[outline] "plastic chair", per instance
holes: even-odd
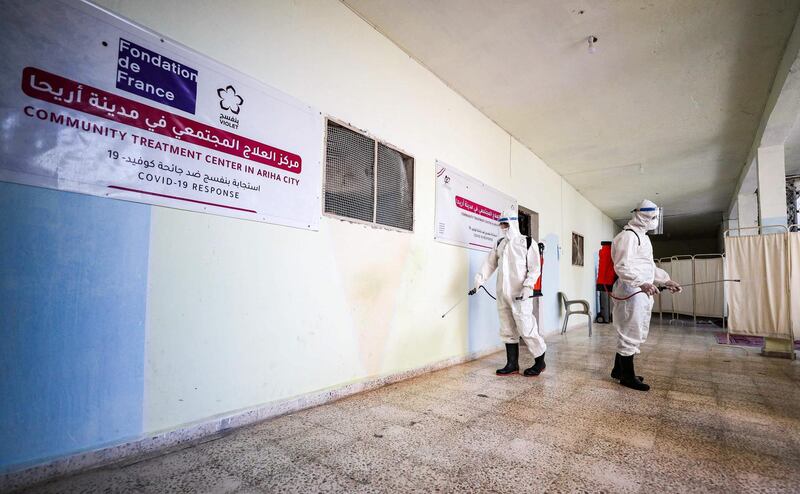
[[[582,314],[588,316],[589,334],[590,338],[592,335],[592,316],[590,310],[590,306],[588,302],[584,300],[568,300],[566,296],[563,292],[559,292],[559,295],[564,305],[566,313],[564,317],[564,322],[562,328],[561,334],[565,334],[567,329],[569,316],[573,314]],[[582,306],[581,310],[572,309],[571,306]]]

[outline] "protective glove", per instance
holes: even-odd
[[[674,293],[678,293],[682,291],[680,284],[671,280],[670,280],[665,283],[665,287],[671,292]]]
[[[644,293],[650,296],[652,296],[658,293],[658,288],[654,285],[650,283],[644,283],[639,286],[639,287]]]
[[[473,280],[473,289],[476,291],[482,286],[484,281],[485,281],[483,277],[480,273],[476,273]]]
[[[532,297],[533,295],[533,289],[529,287],[523,287],[520,297],[521,300],[526,300]]]

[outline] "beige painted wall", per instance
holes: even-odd
[[[587,262],[601,242],[613,236],[613,224],[532,153],[340,3],[332,0],[211,1],[101,0],[105,7],[235,68],[411,153],[416,159],[415,233],[396,233],[323,217],[319,233],[163,208],[153,207],[146,351],[145,432],[161,430],[268,402],[416,367],[478,349],[469,347],[468,304],[463,304],[444,320],[439,315],[468,290],[468,250],[433,242],[434,164],[438,158],[517,198],[520,203],[539,212],[542,235],[558,235],[564,248],[559,270],[562,289],[574,296],[593,300],[594,270],[589,261],[583,270],[569,265],[569,233],[574,230],[586,234]],[[545,287],[552,300],[559,287]]]

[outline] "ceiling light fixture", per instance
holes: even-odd
[[[595,43],[596,44],[598,40],[597,36],[591,35],[587,37],[588,45],[588,50],[590,54],[594,54],[596,51]]]

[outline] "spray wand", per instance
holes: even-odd
[[[463,297],[453,306],[441,316],[443,318],[464,301],[467,297],[472,295],[476,293],[478,289],[473,289],[468,292],[466,296]],[[489,292],[482,284],[479,288],[484,290],[488,296],[495,300],[497,298]]]
[[[720,280],[693,283],[682,285],[681,284],[680,288],[707,284],[713,284],[729,282],[734,282],[738,283],[742,281],[739,279],[724,279]],[[612,298],[616,300],[621,301],[627,300],[640,293],[645,293],[642,289],[629,295],[625,297],[618,297],[609,292],[606,286],[605,290],[607,294]],[[664,286],[658,287],[659,292],[668,288]]]

